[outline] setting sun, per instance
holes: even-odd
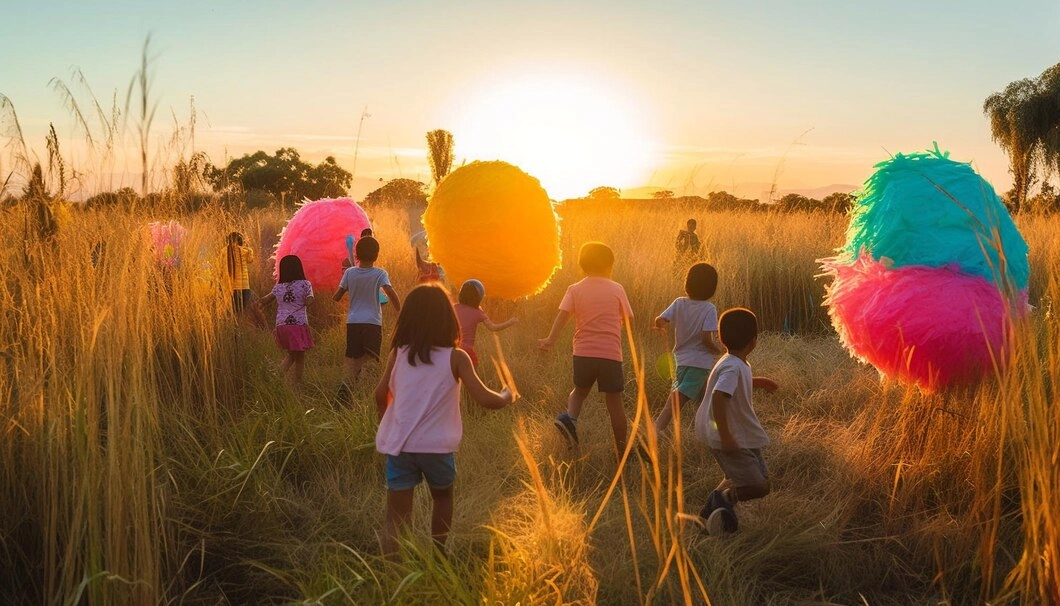
[[[603,185],[621,188],[644,183],[653,168],[653,155],[647,112],[639,107],[633,92],[619,90],[586,74],[556,73],[512,75],[507,80],[490,81],[460,100],[453,111],[457,157],[470,161],[500,159],[516,165],[540,180],[551,198],[560,199],[584,196],[592,188]]]

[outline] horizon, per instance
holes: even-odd
[[[357,200],[392,178],[409,178],[431,185],[424,135],[439,127],[454,134],[454,167],[475,160],[506,160],[539,179],[553,200],[583,197],[595,186],[612,186],[624,191],[672,190],[678,197],[720,191],[758,199],[764,183],[784,192],[861,184],[890,154],[926,150],[935,142],[955,160],[969,162],[1002,194],[1011,186],[1007,156],[992,140],[982,101],[1012,81],[1036,76],[1060,59],[1060,4],[1036,0],[1001,7],[981,0],[955,10],[903,1],[883,7],[850,5],[833,0],[802,7],[773,1],[756,7],[680,3],[612,5],[604,2],[544,3],[529,9],[517,3],[433,3],[417,0],[388,5],[311,2],[291,11],[279,2],[140,6],[134,3],[46,2],[13,8],[11,47],[26,51],[3,69],[0,91],[13,104],[30,157],[48,159],[44,141],[50,124],[54,125],[66,163],[87,174],[83,195],[138,183],[141,167],[129,156],[135,128],[126,131],[122,156],[96,172],[75,119],[51,83],[54,78],[68,86],[80,103],[121,106],[149,35],[148,66],[157,113],[150,133],[153,159],[168,167],[192,151],[204,151],[215,165],[251,153],[292,147],[314,165],[330,155],[355,177],[349,194]],[[0,165],[4,180],[13,169],[11,124],[4,124],[5,146]],[[264,34],[283,22],[284,40]]]

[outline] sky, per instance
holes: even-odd
[[[135,103],[120,137],[124,154],[100,153],[101,126],[92,109],[94,99],[109,116],[115,106],[124,112],[128,87],[139,69],[148,36],[149,100],[157,109],[147,134],[154,178],[181,157],[203,151],[218,166],[244,154],[293,146],[312,164],[330,155],[355,176],[351,193],[357,200],[389,179],[407,178],[431,182],[424,134],[438,128],[454,133],[456,163],[504,159],[538,178],[553,199],[582,196],[595,186],[614,186],[631,196],[650,187],[692,196],[722,190],[756,198],[775,185],[779,191],[860,185],[890,154],[924,150],[936,143],[956,160],[969,161],[1001,192],[1011,187],[1006,156],[992,140],[982,101],[1012,81],[1037,75],[1060,60],[1060,3],[1055,0],[965,1],[695,1],[318,0],[36,1],[5,6],[0,71],[0,93],[10,101],[29,152],[47,163],[46,133],[54,125],[66,163],[83,175],[77,196],[140,181]],[[0,181],[14,170],[11,116],[0,112],[0,133],[7,137],[0,161]],[[94,152],[55,83],[67,86],[82,109],[96,144]]]

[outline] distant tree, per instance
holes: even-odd
[[[92,196],[85,200],[85,207],[93,209],[111,207],[132,207],[140,201],[140,196],[132,187],[124,187],[116,191],[104,192]]]
[[[1048,214],[1060,212],[1060,193],[1050,182],[1044,182],[1041,186],[1039,193],[1026,201],[1025,210],[1036,213],[1043,214]]]
[[[759,204],[757,200],[741,198],[724,191],[717,191],[708,194],[706,200],[708,209],[717,211],[726,210],[759,210],[763,205]]]
[[[675,196],[674,192],[670,190],[662,190],[651,193],[653,198],[659,200],[672,200]]]
[[[315,166],[302,161],[298,152],[292,148],[281,148],[271,156],[262,151],[233,160],[223,169],[208,163],[204,170],[204,177],[218,193],[229,194],[240,191],[247,192],[254,190],[266,192],[274,199],[282,201],[307,199],[314,200],[327,197],[344,196],[352,181],[351,173],[338,166],[334,157],[329,156],[321,163]]]
[[[1009,173],[1013,175],[1013,189],[1008,200],[1014,211],[1019,211],[1038,177],[1040,168],[1046,176],[1060,171],[1060,62],[1046,70],[1038,78],[1026,78],[1012,82],[1002,91],[991,94],[984,102],[983,111],[990,118],[992,138],[1009,155],[1010,165]]]
[[[850,193],[834,192],[821,200],[821,206],[826,210],[842,214],[848,212],[852,207],[856,199],[854,195]]]
[[[593,189],[588,193],[588,198],[594,200],[616,200],[620,198],[620,190],[614,187],[608,186],[601,186]]]
[[[403,178],[391,180],[379,188],[366,195],[363,202],[367,205],[376,205],[397,208],[404,208],[414,205],[422,206],[426,204],[427,198],[425,191],[426,185],[421,182]]]
[[[452,134],[447,130],[437,129],[428,132],[426,136],[429,153],[428,157],[432,172],[432,177],[436,186],[450,171],[453,161],[453,150],[454,142]]]
[[[807,211],[812,210],[821,206],[821,201],[795,193],[789,193],[780,198],[774,205],[778,210],[791,211]]]

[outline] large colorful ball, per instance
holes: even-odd
[[[875,366],[883,375],[930,390],[976,381],[1004,366],[1013,322],[1027,313],[1028,247],[993,188],[967,164],[955,162],[937,148],[929,153],[901,154],[877,166],[851,211],[851,223],[840,256],[822,260],[824,271],[834,277],[826,298],[830,316],[842,343],[854,356]]]
[[[274,279],[279,276],[279,262],[285,255],[295,255],[300,258],[306,277],[311,283],[315,291],[336,291],[344,271],[343,261],[349,258],[350,253],[347,246],[347,238],[356,239],[364,229],[371,227],[367,214],[356,202],[348,198],[323,199],[302,204],[283,229],[275,253]]]
[[[501,161],[477,161],[455,170],[442,181],[431,198],[423,218],[432,258],[442,266],[452,283],[459,284],[471,278],[480,280],[490,296],[508,299],[516,299],[536,294],[546,286],[560,263],[558,220],[547,194],[538,181],[515,166]]]
[[[187,229],[174,219],[166,222],[156,221],[147,224],[147,232],[148,240],[157,262],[165,267],[174,268],[180,267],[183,257],[184,242],[187,236]]]

